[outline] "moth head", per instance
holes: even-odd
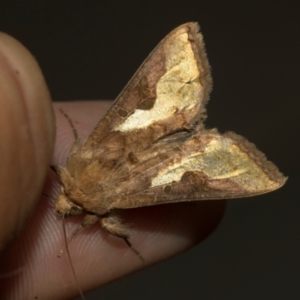
[[[83,213],[83,208],[79,206],[74,203],[63,193],[61,193],[58,197],[58,199],[56,205],[56,212],[61,215],[66,217],[79,215]]]

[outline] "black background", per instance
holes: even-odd
[[[255,198],[229,201],[225,216],[217,230],[201,244],[187,252],[160,264],[117,281],[87,295],[87,299],[292,299],[299,298],[300,245],[299,204],[298,185],[300,177],[299,143],[300,61],[300,2],[296,0],[268,1],[160,1],[0,1],[0,30],[8,33],[20,41],[34,54],[44,73],[54,100],[97,99],[114,99],[155,45],[172,29],[185,22],[198,20],[205,38],[206,46],[213,73],[214,87],[208,109],[207,127],[217,127],[221,132],[232,130],[246,137],[253,142],[277,164],[283,173],[290,176],[286,186],[276,192]]]

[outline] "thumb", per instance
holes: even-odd
[[[45,81],[37,63],[30,53],[18,42],[4,33],[0,33],[0,153],[0,254],[19,232],[38,199],[43,185],[51,156],[54,142],[54,119],[51,104],[51,99]]]

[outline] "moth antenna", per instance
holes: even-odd
[[[144,258],[142,256],[132,245],[129,241],[128,238],[123,238],[125,242],[129,247],[141,260],[144,266],[146,266],[146,262]]]
[[[77,288],[82,299],[82,300],[86,300],[80,287],[76,274],[71,258],[69,251],[69,249],[67,241],[67,237],[65,225],[65,216],[63,215],[62,221],[64,237],[65,242],[65,246],[67,254],[71,267],[72,271],[76,284]]]
[[[65,244],[60,251],[57,257],[59,258],[62,255],[65,248],[67,249],[68,248],[67,246],[75,235],[82,229],[85,228],[81,225],[67,238],[66,236],[65,240]],[[63,217],[63,221],[64,223],[64,219]]]
[[[65,116],[65,117],[68,121],[71,127],[76,141],[78,141],[79,137],[78,139],[78,134],[76,129],[72,120],[66,112],[61,109],[58,110]]]

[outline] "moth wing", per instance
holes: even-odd
[[[144,62],[114,102],[112,106],[81,147],[82,152],[109,144],[118,143],[118,147],[126,147],[127,152],[137,151],[146,147],[159,138],[173,132],[184,129],[188,130],[196,126],[201,127],[205,112],[204,106],[207,101],[211,86],[210,68],[206,57],[202,35],[198,32],[199,28],[197,23],[187,23],[175,29],[161,41]],[[106,149],[106,153],[115,149]],[[117,143],[114,138],[120,139]]]
[[[145,163],[145,168],[140,164],[138,174],[127,183],[128,187],[134,182],[134,187],[138,181],[142,189],[132,191],[132,193],[116,195],[115,200],[111,202],[111,208],[125,209],[166,203],[216,199],[249,197],[269,192],[277,189],[285,183],[286,179],[278,170],[276,166],[265,158],[264,154],[257,150],[255,146],[242,137],[232,133],[227,133],[223,135],[218,134],[214,131],[193,135],[180,145],[175,145],[173,149],[168,149],[170,156],[165,155],[165,160],[157,159],[158,164],[150,167],[149,162]],[[151,178],[148,182],[142,178]]]

